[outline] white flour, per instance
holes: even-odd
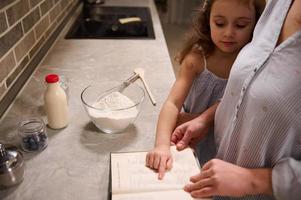
[[[97,125],[101,129],[106,132],[115,132],[123,129],[127,127],[136,117],[138,113],[138,109],[136,107],[134,102],[126,96],[118,92],[114,92],[94,103],[92,106],[102,110],[98,110],[89,108],[88,111],[93,120]],[[134,107],[127,109],[122,108],[127,108],[132,106]],[[121,109],[123,110],[116,110]]]

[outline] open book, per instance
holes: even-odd
[[[162,180],[158,180],[158,174],[144,165],[147,152],[111,153],[111,184],[112,200],[163,200],[167,199],[178,200],[190,200],[194,199],[188,193],[183,190],[184,185],[188,184],[191,176],[197,174],[200,170],[196,159],[193,153],[192,149],[188,148],[182,151],[177,151],[175,147],[171,147],[171,151],[173,158],[173,165],[171,170],[167,172]]]

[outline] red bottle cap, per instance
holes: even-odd
[[[59,76],[56,74],[48,74],[45,78],[46,82],[49,83],[55,83],[59,81]]]

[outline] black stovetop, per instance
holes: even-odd
[[[65,38],[68,39],[155,39],[155,36],[150,12],[149,8],[145,7],[116,7],[104,6],[100,4],[84,4],[83,9],[81,13],[76,20],[68,32]],[[137,17],[141,19],[141,21],[130,22],[125,24],[120,23],[119,19],[124,18],[129,18],[131,17]]]

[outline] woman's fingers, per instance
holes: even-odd
[[[184,189],[186,191],[190,193],[192,197],[197,198],[213,196],[214,189],[216,182],[214,178],[214,174],[213,170],[209,168],[204,168],[206,169],[205,171],[203,167],[202,170],[198,175],[193,176],[189,179],[193,182],[192,183],[185,186]]]
[[[184,187],[184,190],[188,192],[190,192],[202,189],[203,188],[208,187],[213,185],[213,180],[210,178],[204,178],[206,179],[201,179],[201,180],[195,183],[189,184]]]
[[[210,187],[206,187],[202,189],[194,191],[190,193],[193,198],[199,198],[210,197],[214,195],[214,191],[215,191],[213,187],[209,186]]]
[[[202,179],[206,178],[210,178],[213,174],[213,171],[209,169],[207,170],[203,170],[199,173],[198,174],[191,177],[190,180],[191,182],[195,183]]]
[[[191,141],[193,132],[189,130],[186,130],[182,137],[180,141],[179,140],[177,144],[177,148],[178,150],[182,150],[184,149],[188,146]]]
[[[182,131],[178,128],[177,127],[173,133],[172,132],[171,138],[171,142],[175,144],[176,144],[180,141],[183,136],[183,135]]]
[[[211,159],[213,160],[210,160],[203,165],[202,169],[203,171],[208,169],[212,167],[213,164],[215,159]]]

